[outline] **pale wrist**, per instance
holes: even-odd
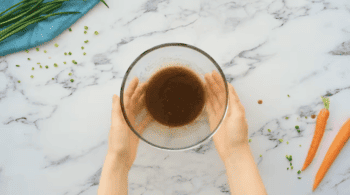
[[[118,153],[112,152],[108,152],[106,157],[106,161],[111,165],[113,169],[121,170],[127,172],[129,172],[130,168],[126,165],[125,159],[122,158]]]
[[[248,145],[243,145],[236,147],[232,148],[230,155],[224,160],[225,167],[226,166],[231,165],[231,164],[236,162],[244,158],[251,153],[249,145],[247,144]]]

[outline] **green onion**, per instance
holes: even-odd
[[[44,53],[47,53],[46,49],[45,51],[44,49]]]
[[[87,30],[88,30],[88,26],[84,26],[84,29]]]
[[[296,129],[299,129],[299,126],[295,126]]]
[[[298,179],[301,179],[301,177],[298,177]]]
[[[16,65],[16,67],[20,67],[20,65]]]
[[[296,130],[298,131],[299,134],[300,132],[300,130]]]
[[[284,118],[287,119],[289,119],[289,117]]]
[[[29,52],[26,48],[25,52],[29,53]]]
[[[84,52],[83,55],[86,55],[86,52]]]
[[[287,154],[286,157],[289,161],[292,161],[292,156],[290,154],[289,158]]]
[[[261,157],[262,157],[261,153],[260,156]]]
[[[65,60],[63,63],[66,64]]]
[[[82,45],[81,49],[83,50],[84,48]]]
[[[46,66],[45,66],[47,70],[48,68],[47,64]]]
[[[39,48],[36,48],[37,51],[39,51]]]
[[[286,96],[290,97],[289,94]]]
[[[283,139],[279,139],[280,142],[283,142]]]
[[[71,73],[67,74],[70,76],[73,74]]]
[[[35,76],[32,75],[29,77],[33,78]]]
[[[291,166],[291,169],[293,169],[293,166]]]
[[[83,42],[87,43],[90,41],[87,40]]]
[[[292,163],[290,163],[290,166],[292,166]]]
[[[305,116],[305,119],[307,119],[307,116]]]
[[[54,80],[54,78],[51,79]]]
[[[32,67],[32,70],[34,70],[34,67]]]
[[[41,64],[40,67],[41,68],[42,68]]]
[[[87,31],[84,31],[84,34],[87,34]]]
[[[299,145],[300,147],[302,146],[300,145]]]
[[[287,167],[287,170],[289,170],[289,167]]]
[[[69,27],[69,31],[72,31],[71,27],[70,29]]]
[[[270,128],[269,130],[268,128],[268,132],[271,132]]]
[[[54,63],[54,67],[58,67],[57,63]]]
[[[18,80],[18,84],[19,83],[22,81]]]
[[[99,0],[103,3],[109,8],[109,7],[105,2],[104,0]]]
[[[56,42],[54,46],[57,47],[59,46]]]
[[[300,170],[296,173],[300,174],[302,172]]]
[[[40,62],[36,63],[39,64],[40,64]]]
[[[74,79],[69,80],[72,82],[74,82]]]
[[[72,53],[70,52],[67,54],[72,55]]]
[[[288,140],[286,143],[289,144]]]
[[[64,52],[64,55],[67,55],[67,52]]]
[[[249,139],[249,143],[250,142],[253,140]]]
[[[30,60],[30,58],[27,59]]]
[[[98,31],[95,31],[94,34],[97,35],[99,34]]]

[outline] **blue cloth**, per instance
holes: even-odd
[[[53,39],[67,29],[97,4],[101,1],[97,0],[69,0],[71,1],[64,2],[60,8],[56,9],[53,13],[62,12],[81,12],[76,14],[60,15],[53,16],[49,18],[38,23],[32,24],[28,26],[25,31],[19,32],[9,37],[0,43],[0,56],[5,56],[5,55],[39,46],[45,42],[47,42]],[[22,1],[23,0],[0,0],[0,13],[4,11],[10,7]],[[46,0],[42,3],[50,2],[53,0]],[[7,27],[1,27],[0,31],[5,29]],[[72,29],[73,31],[78,29]],[[12,25],[8,25],[8,27]],[[107,7],[104,8],[108,9]]]

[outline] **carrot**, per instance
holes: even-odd
[[[315,190],[327,172],[329,168],[332,164],[349,138],[350,136],[350,119],[348,119],[343,125],[334,139],[326,154],[324,159],[316,175],[314,184],[313,188],[313,192]]]
[[[329,116],[329,98],[325,98],[321,97],[324,104],[325,108],[321,109],[317,117],[316,125],[314,134],[312,142],[308,152],[308,154],[304,163],[302,170],[303,171],[309,166],[313,159],[316,153],[323,136],[328,118]]]

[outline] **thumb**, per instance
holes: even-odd
[[[112,100],[113,98],[113,110],[117,112],[119,112],[120,108],[120,105],[119,100],[120,102],[119,96],[118,96],[115,94],[114,93]]]

